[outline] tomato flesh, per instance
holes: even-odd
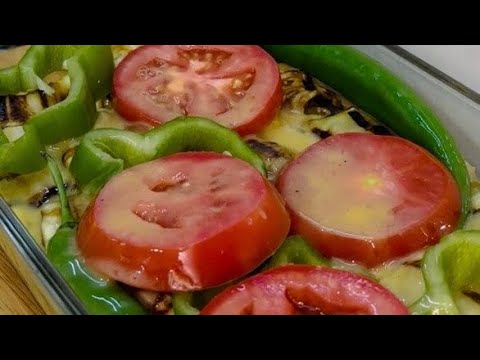
[[[286,200],[292,219],[292,230],[308,239],[322,254],[360,262],[368,266],[374,266],[391,259],[402,256],[438,242],[442,237],[455,229],[460,213],[460,195],[453,177],[441,163],[419,146],[398,137],[351,133],[333,136],[310,147],[294,161],[286,166],[278,181],[278,188]]]
[[[274,188],[252,167],[243,161],[216,153],[197,152],[193,153],[180,153],[130,168],[112,178],[105,186],[83,216],[79,225],[77,240],[79,248],[89,265],[96,270],[118,281],[139,288],[161,291],[183,291],[201,289],[219,285],[250,272],[272,254],[287,235],[290,223],[288,214],[281,199]]]
[[[402,302],[386,289],[370,280],[346,271],[316,266],[304,265],[285,265],[254,276],[240,283],[225,290],[214,298],[202,309],[201,314],[206,315],[338,315],[345,314],[358,315],[362,314],[373,315],[406,315],[410,313]]]
[[[140,47],[128,54],[115,70],[113,82],[114,94],[114,104],[117,111],[128,120],[137,121],[144,121],[156,124],[171,120],[179,116],[200,116],[212,119],[227,127],[244,134],[257,132],[271,122],[281,104],[282,96],[280,75],[277,64],[271,56],[258,46],[238,45],[151,45]]]

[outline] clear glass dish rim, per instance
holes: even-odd
[[[449,87],[476,103],[480,105],[480,93],[474,90],[453,78],[437,68],[421,59],[407,50],[398,45],[381,45],[384,47],[407,61],[426,73],[430,75],[434,78],[442,82]]]

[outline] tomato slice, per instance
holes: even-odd
[[[439,161],[422,148],[404,139],[396,137],[349,133],[330,137],[309,147],[302,155],[286,166],[279,178],[277,186],[284,197],[291,215],[293,232],[304,235],[323,255],[357,261],[369,266],[374,266],[390,259],[402,256],[438,242],[440,238],[454,230],[460,216],[460,195],[453,177]]]
[[[81,219],[77,236],[78,246],[88,265],[99,272],[123,283],[139,288],[160,291],[190,291],[219,285],[241,276],[253,270],[271,255],[283,241],[288,232],[290,221],[282,200],[273,186],[250,165],[238,159],[215,153],[201,152],[175,154],[130,168],[112,178],[100,192]]]
[[[113,81],[114,107],[125,118],[132,121],[145,121],[156,124],[171,120],[178,116],[203,116],[211,119],[242,134],[255,133],[272,121],[282,102],[282,92],[280,74],[277,64],[273,58],[259,46],[243,45],[150,45],[137,48],[126,56],[115,70]]]
[[[201,314],[206,315],[336,315],[346,314],[357,315],[363,314],[370,315],[409,315],[408,310],[402,302],[382,286],[356,274],[341,270],[309,265],[285,265],[251,277],[237,285],[228,288],[214,298],[202,309]]]

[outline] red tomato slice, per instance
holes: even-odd
[[[113,177],[100,192],[81,219],[77,238],[78,246],[86,261],[93,269],[123,283],[139,288],[160,291],[190,291],[219,285],[241,276],[253,270],[271,255],[286,237],[291,222],[281,199],[274,187],[246,162],[216,153],[194,152],[177,154],[132,167]]]
[[[358,275],[346,271],[308,265],[285,265],[251,277],[239,284],[225,290],[214,298],[202,309],[201,314],[206,315],[326,315],[346,314],[357,315],[363,314],[370,315],[409,315],[408,311],[404,304],[391,293],[380,285]]]
[[[151,45],[140,47],[128,54],[115,70],[113,81],[114,103],[116,110],[125,118],[132,121],[145,121],[155,124],[171,120],[178,116],[203,116],[211,119],[242,134],[255,133],[272,121],[281,104],[282,98],[281,80],[277,63],[270,55],[258,46],[242,45]]]
[[[278,182],[278,188],[285,198],[292,218],[292,231],[306,237],[323,255],[357,261],[369,266],[374,266],[390,259],[402,256],[438,242],[442,237],[455,229],[460,213],[460,195],[453,177],[439,161],[422,148],[402,138],[351,133],[333,136],[313,145],[283,170]]]

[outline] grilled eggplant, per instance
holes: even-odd
[[[273,182],[276,180],[279,173],[282,168],[293,158],[293,154],[285,148],[278,144],[274,142],[265,141],[254,136],[250,136],[245,139],[248,145],[256,152],[261,156],[266,166],[268,179]]]
[[[340,94],[319,81],[314,79],[300,71],[284,64],[279,64],[284,94],[282,107],[278,115],[271,124],[258,135],[259,138],[269,143],[277,144],[294,154],[300,153],[307,147],[318,141],[333,135],[348,132],[368,132],[378,134],[392,134],[391,131],[362,110],[355,108],[351,102]]]
[[[144,290],[137,289],[129,287],[126,287],[127,289],[140,303],[146,309],[153,315],[173,315],[172,297],[171,294],[159,292]]]
[[[3,129],[10,127],[15,127],[22,126],[30,117],[55,104],[64,100],[67,96],[69,91],[70,85],[68,76],[63,75],[56,81],[48,83],[54,90],[54,94],[50,95],[41,90],[37,90],[26,94],[16,95],[0,96],[0,127]]]

